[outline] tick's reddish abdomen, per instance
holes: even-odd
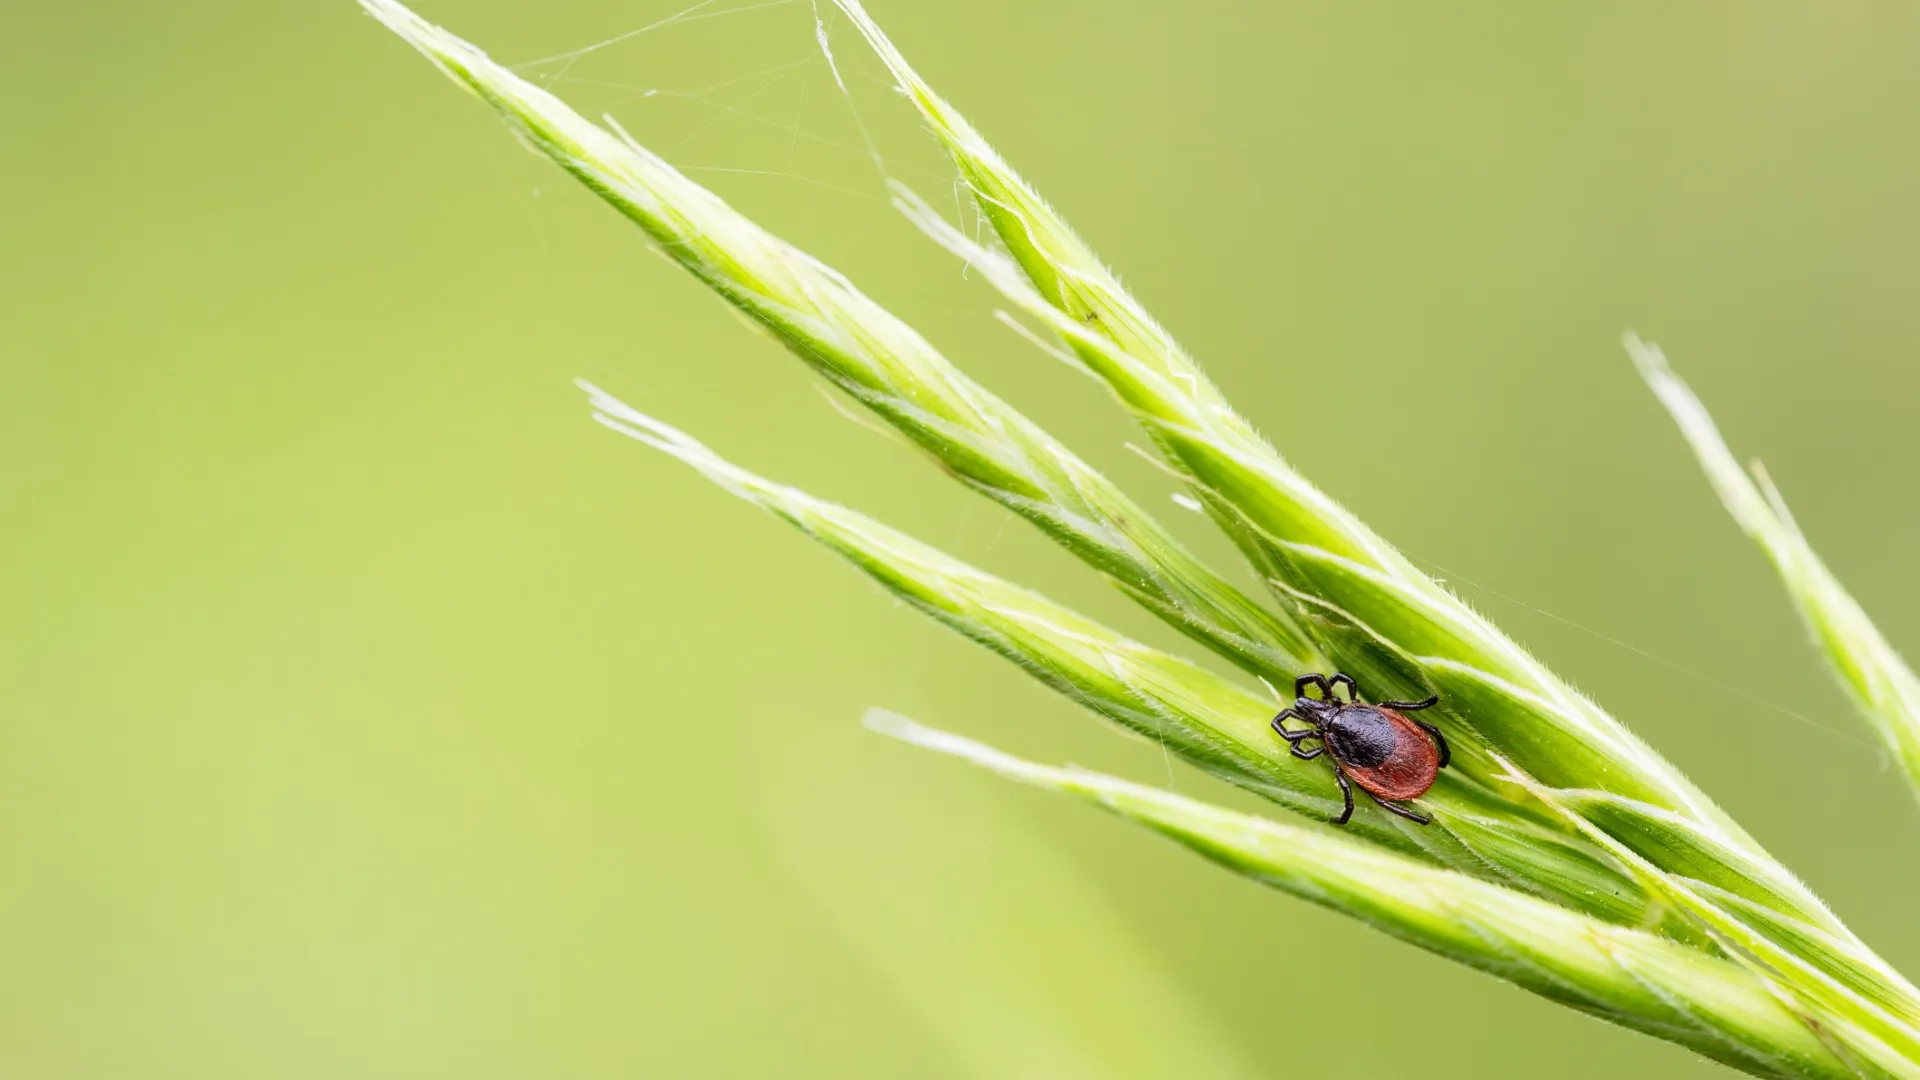
[[[1354,755],[1357,761],[1340,753],[1340,731],[1332,732],[1336,755],[1353,781],[1364,789],[1383,800],[1402,801],[1417,798],[1427,792],[1435,782],[1439,765],[1437,746],[1426,732],[1395,710],[1371,706],[1348,706],[1341,714],[1365,712],[1371,716],[1354,715],[1350,718],[1371,729],[1367,741],[1384,753]],[[1336,716],[1333,728],[1347,727],[1339,721],[1347,717]],[[1392,737],[1381,739],[1389,730]]]

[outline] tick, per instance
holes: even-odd
[[[1426,793],[1434,784],[1438,769],[1448,766],[1451,757],[1446,740],[1434,725],[1409,718],[1402,713],[1428,709],[1439,702],[1437,695],[1418,702],[1386,701],[1371,705],[1361,702],[1356,682],[1347,674],[1304,674],[1296,680],[1296,702],[1273,719],[1273,729],[1290,744],[1292,756],[1308,761],[1330,752],[1334,771],[1345,800],[1344,810],[1332,823],[1346,825],[1355,809],[1350,779],[1385,809],[1425,826],[1432,818],[1401,805]],[[1341,702],[1333,692],[1336,685],[1346,686],[1349,700]],[[1309,726],[1290,731],[1282,722],[1290,718]],[[1303,742],[1316,739],[1322,743],[1317,749],[1303,750]],[[1306,696],[1310,685],[1320,688],[1321,698]]]

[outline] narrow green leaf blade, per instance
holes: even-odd
[[[1241,875],[1356,918],[1402,939],[1612,1022],[1688,1046],[1704,1055],[1760,1076],[1841,1078],[1857,1075],[1745,968],[1646,933],[1585,918],[1539,899],[1364,845],[1330,831],[1287,825],[1238,813],[1105,775],[1027,762],[976,742],[876,710],[869,713],[868,726],[912,744],[958,757],[1020,782],[1077,796],[1156,831]]]
[[[600,422],[684,462],[735,495],[780,516],[859,567],[897,597],[1002,655],[1069,698],[1227,780],[1317,820],[1332,817],[1343,803],[1326,765],[1294,760],[1268,726],[1277,706],[1208,670],[1135,641],[1029,590],[1022,589],[854,511],[777,484],[723,459],[693,438],[586,384]],[[1433,826],[1420,827],[1360,799],[1351,828],[1361,836],[1434,863],[1514,885],[1623,925],[1657,924],[1664,909],[1608,855],[1548,818],[1533,816],[1449,769],[1421,803],[1437,814]]]
[[[903,209],[942,243],[965,256],[995,287],[1054,330],[1131,411],[1333,661],[1366,680],[1376,696],[1441,695],[1450,731],[1465,731],[1461,770],[1495,791],[1533,784],[1538,804],[1560,791],[1605,790],[1635,805],[1634,814],[1651,820],[1678,814],[1697,841],[1676,864],[1674,849],[1635,847],[1651,833],[1630,828],[1608,838],[1663,872],[1724,881],[1758,867],[1748,885],[1765,893],[1764,907],[1852,945],[1845,957],[1797,957],[1815,969],[1827,961],[1859,966],[1846,983],[1878,987],[1875,1007],[1910,1027],[1906,1034],[1920,1040],[1920,992],[1864,947],[1829,910],[1680,772],[1615,719],[1576,691],[1297,472],[1231,407],[1195,363],[1125,290],[1062,219],[909,64],[855,0],[835,0],[855,22],[969,182],[1006,252],[987,251],[903,196]],[[1772,943],[1792,954],[1806,939],[1786,938]],[[1507,768],[1489,768],[1496,747]],[[1739,912],[1715,910],[1715,917],[1739,918]]]
[[[496,109],[518,134],[643,229],[661,251],[729,301],[836,386],[875,412],[964,483],[1029,520],[1165,621],[1253,673],[1280,684],[1325,665],[1317,650],[1290,618],[1255,601],[1189,553],[1154,517],[1043,429],[955,368],[925,338],[833,270],[765,230],[635,141],[584,119],[554,95],[519,78],[458,37],[421,19],[395,0],[362,0],[362,6],[456,81]]]
[[[1920,797],[1920,680],[1809,545],[1782,498],[1756,460],[1751,478],[1740,468],[1702,402],[1673,370],[1660,348],[1629,333],[1624,343],[1646,382],[1677,423],[1726,510],[1772,562],[1795,605],[1838,680],[1899,763],[1916,795]]]

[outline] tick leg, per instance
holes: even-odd
[[[1444,736],[1435,725],[1421,721],[1416,720],[1411,721],[1425,731],[1433,738],[1437,745],[1438,751],[1438,767],[1447,767],[1450,761],[1450,749]]]
[[[1338,673],[1329,680],[1330,685],[1344,685],[1347,687],[1349,701],[1358,701],[1360,696],[1356,682],[1352,677],[1344,673]],[[1328,693],[1331,697],[1331,686],[1329,686]]]
[[[1306,697],[1306,687],[1311,686],[1318,686],[1322,693],[1323,698],[1332,698],[1332,693],[1328,679],[1324,675],[1312,673],[1299,676],[1296,680],[1296,697]]]
[[[1336,761],[1334,768],[1334,773],[1345,800],[1343,812],[1332,820],[1331,824],[1346,825],[1350,819],[1354,809],[1354,804],[1352,788],[1343,770]]]
[[[1319,735],[1319,728],[1311,719],[1301,716],[1295,709],[1289,708],[1279,713],[1270,724],[1273,729],[1280,737],[1291,742],[1296,742],[1302,738]],[[1285,727],[1283,722],[1290,718],[1309,724],[1309,727],[1298,730],[1291,730]]]
[[[1437,704],[1439,700],[1438,696],[1433,696],[1418,702],[1392,701],[1384,701],[1377,703],[1380,707],[1392,708],[1398,711],[1415,711],[1429,708]]]
[[[1432,817],[1405,808],[1402,804],[1381,799],[1368,791],[1370,797],[1385,810],[1413,821],[1418,824],[1425,825],[1430,823]]]
[[[1276,733],[1290,744],[1290,754],[1303,760],[1313,760],[1325,752],[1325,746],[1308,752],[1303,750],[1301,745],[1303,741],[1315,738],[1323,738],[1323,734],[1317,726],[1294,731],[1282,727],[1282,720],[1293,714],[1291,710],[1287,710],[1274,720],[1272,726]]]

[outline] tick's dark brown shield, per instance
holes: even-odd
[[[1414,799],[1424,794],[1432,787],[1438,772],[1438,749],[1430,736],[1406,717],[1391,709],[1376,708],[1392,726],[1396,735],[1391,751],[1385,760],[1371,767],[1346,766],[1345,770],[1353,782],[1380,799],[1395,801]]]

